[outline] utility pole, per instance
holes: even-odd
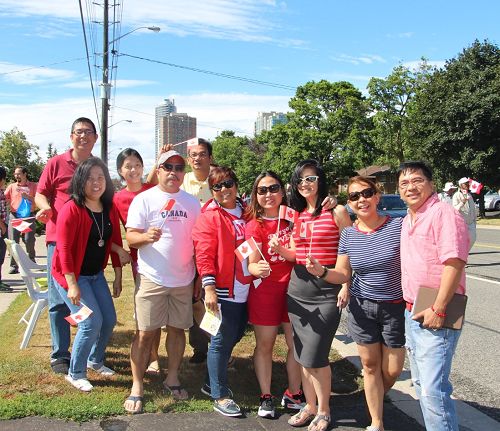
[[[108,34],[109,20],[108,16],[109,8],[109,0],[104,0],[103,38],[103,64],[102,71],[101,96],[102,113],[101,114],[101,128],[100,132],[101,146],[101,159],[107,166],[108,158],[108,117],[109,107],[110,89],[111,85],[109,83],[109,47]]]

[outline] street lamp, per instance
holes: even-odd
[[[109,129],[114,126],[122,122],[132,123],[132,120],[124,119],[125,120],[121,120],[116,122],[109,126],[108,125],[108,129]]]
[[[136,28],[116,38],[109,42],[108,35],[109,20],[108,18],[109,0],[104,0],[103,39],[103,65],[102,72],[101,95],[101,128],[100,132],[101,136],[101,158],[105,164],[107,164],[108,156],[108,128],[109,130],[108,121],[109,101],[111,90],[111,85],[109,82],[109,46],[113,43],[135,31],[142,29],[147,29],[156,33],[160,31],[160,28],[156,26],[144,26]]]

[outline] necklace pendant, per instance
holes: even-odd
[[[99,247],[103,247],[105,245],[105,241],[102,239],[100,239],[97,244],[98,244]]]

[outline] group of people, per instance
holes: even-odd
[[[3,239],[10,239],[19,244],[21,237],[25,244],[27,253],[31,260],[35,262],[35,208],[34,199],[37,187],[37,183],[28,180],[28,169],[24,166],[16,166],[13,173],[15,181],[7,186],[4,191],[7,173],[4,167],[0,165],[0,266],[3,264],[6,251],[6,245]],[[18,265],[13,256],[11,256],[9,273],[14,274],[19,273]],[[0,270],[0,291],[5,292],[9,292],[13,291],[12,287],[3,282]],[[14,224],[17,221],[23,221],[23,232],[17,229]]]
[[[477,210],[473,197],[470,192],[470,179],[466,177],[463,177],[458,180],[458,188],[451,182],[446,182],[442,192],[438,195],[440,201],[445,202],[453,206],[463,217],[468,229],[469,237],[469,247],[472,248],[476,240],[476,234]]]
[[[383,430],[383,398],[402,371],[405,345],[409,354],[412,374],[428,430],[458,430],[449,379],[452,357],[461,331],[443,328],[447,305],[454,293],[465,293],[464,268],[470,246],[464,219],[450,206],[439,202],[433,187],[431,170],[422,162],[403,163],[397,175],[400,193],[410,209],[405,219],[393,219],[376,213],[381,192],[371,178],[356,176],[348,182],[348,202],[358,218],[353,226],[346,210],[329,198],[326,176],[318,161],[310,159],[298,162],[291,177],[289,201],[282,180],[272,171],[263,172],[254,182],[248,207],[238,196],[238,178],[230,167],[212,165],[211,143],[198,139],[188,147],[187,159],[192,171],[187,175],[185,158],[171,148],[164,148],[146,182],[142,182],[144,165],[138,152],[132,149],[123,150],[117,157],[117,170],[127,186],[115,196],[106,166],[90,153],[98,137],[93,122],[81,117],[71,125],[72,149],[49,160],[39,181],[35,201],[39,209],[37,219],[47,224],[49,283],[49,312],[52,340],[51,366],[54,372],[65,374],[69,383],[83,391],[93,390],[86,370],[110,377],[115,372],[105,365],[105,350],[117,320],[112,297],[120,296],[122,266],[131,261],[134,276],[136,333],[131,348],[132,387],[123,409],[132,414],[143,412],[144,373],[158,371],[158,345],[162,327],[167,331],[168,370],[162,386],[176,401],[190,397],[180,380],[179,371],[185,349],[185,331],[199,321],[198,310],[221,314],[221,326],[208,342],[205,382],[201,390],[212,398],[214,410],[228,417],[242,414],[229,385],[227,369],[233,349],[243,335],[248,322],[254,326],[255,338],[254,366],[260,389],[258,416],[274,418],[276,400],[272,393],[272,351],[280,326],[283,330],[288,348],[286,364],[288,383],[281,398],[282,405],[297,412],[288,421],[292,427],[308,426],[308,431],[324,431],[330,427],[331,372],[329,354],[343,307],[348,307],[348,328],[358,347],[364,370],[366,400],[371,419],[368,431]],[[433,306],[415,315],[411,309],[421,285],[438,290]],[[71,352],[67,314],[82,312],[83,305],[92,311],[80,322]],[[102,274],[110,255],[115,272],[112,295]],[[239,260],[234,249],[250,244],[256,246],[246,259]],[[122,247],[120,222],[124,223],[130,254]],[[202,344],[206,345],[208,338],[202,331]],[[292,215],[283,217],[282,208]]]

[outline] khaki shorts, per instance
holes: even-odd
[[[135,294],[135,317],[138,330],[147,331],[155,330],[164,326],[169,326],[181,329],[187,329],[192,326],[193,321],[192,306],[193,282],[186,286],[178,287],[167,287],[159,285],[144,277],[141,277],[140,285]]]

